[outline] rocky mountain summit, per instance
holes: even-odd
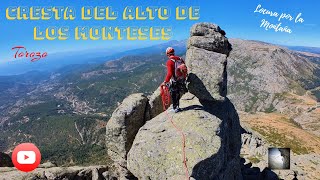
[[[144,126],[142,126],[136,136],[132,146],[127,156],[128,160],[127,164],[130,172],[139,179],[185,179],[185,171],[183,167],[182,141],[179,133],[175,128],[169,119],[172,118],[173,122],[182,130],[186,137],[186,153],[188,170],[191,176],[196,179],[211,179],[219,177],[221,179],[238,179],[240,174],[239,163],[239,154],[241,146],[239,120],[235,110],[229,101],[222,103],[217,103],[211,106],[208,105],[204,106],[200,103],[199,99],[190,93],[183,95],[181,105],[183,112],[176,114],[165,112],[148,121]]]
[[[89,136],[94,130],[102,132],[102,136],[96,136],[94,142],[105,142],[107,155],[100,155],[99,159],[109,159],[103,166],[77,167],[57,167],[50,165],[43,165],[34,171],[23,176],[12,168],[0,168],[0,179],[11,177],[15,179],[77,179],[109,180],[142,179],[186,179],[186,169],[191,179],[294,179],[315,179],[320,176],[316,170],[320,164],[320,139],[313,134],[319,134],[319,120],[320,108],[316,100],[319,89],[319,66],[320,58],[311,53],[301,53],[267,43],[227,38],[225,32],[218,26],[207,22],[193,25],[187,45],[186,62],[189,69],[188,89],[189,93],[184,94],[181,100],[182,112],[174,113],[163,110],[159,88],[152,95],[152,92],[162,79],[161,63],[166,62],[162,54],[152,55],[142,58],[144,63],[141,64],[141,57],[130,56],[106,63],[92,71],[80,75],[81,83],[73,84],[72,94],[75,88],[79,97],[85,92],[90,92],[84,99],[92,105],[91,101],[104,103],[114,101],[118,106],[114,111],[106,104],[93,107],[109,116],[103,116],[109,119],[107,123],[94,120],[99,126],[84,130],[84,123],[91,122],[87,117],[90,113],[80,117],[79,121],[71,121],[72,128],[76,128],[75,137],[80,136],[79,143],[90,145]],[[267,151],[269,147],[291,147],[291,170],[268,170]],[[122,91],[130,85],[136,89],[128,94]],[[107,86],[99,86],[104,82],[114,82]],[[181,136],[181,132],[185,135],[185,148]],[[185,151],[187,168],[184,167],[184,153]],[[32,118],[25,117],[25,121],[33,122]],[[142,82],[150,82],[154,85],[146,85]],[[107,91],[116,92],[106,96]],[[147,87],[151,93],[144,93]],[[62,92],[69,93],[66,89],[61,89]],[[175,125],[183,131],[177,131]],[[75,100],[68,95],[68,100]],[[120,73],[119,68],[125,70]],[[120,94],[124,96],[114,98]],[[117,77],[113,72],[118,72]],[[79,112],[87,112],[80,109]]]
[[[238,115],[232,103],[227,97],[227,57],[232,47],[225,36],[225,32],[217,25],[206,23],[195,24],[191,29],[191,37],[188,42],[188,49],[186,55],[186,62],[190,71],[188,86],[190,93],[185,94],[181,100],[182,112],[176,114],[169,112],[163,113],[158,90],[148,100],[141,94],[135,94],[127,97],[114,113],[107,125],[107,142],[108,152],[112,159],[117,170],[117,177],[121,179],[185,179],[186,177],[183,161],[183,142],[179,133],[172,123],[176,124],[185,135],[185,147],[187,170],[191,178],[196,179],[242,179],[240,156],[241,142],[241,128]],[[269,179],[275,175],[270,171],[265,171],[262,179]],[[259,171],[255,177],[262,177]],[[137,132],[132,139],[132,132]],[[118,154],[122,158],[117,158]]]
[[[255,131],[264,132],[257,128],[251,129],[252,124],[246,124],[253,117],[243,111],[250,112],[253,107],[253,112],[260,111],[271,112],[275,111],[284,112],[292,111],[293,106],[287,107],[283,101],[290,101],[283,96],[296,96],[302,89],[311,90],[318,86],[318,74],[319,65],[292,51],[268,44],[252,41],[247,41],[250,45],[246,46],[242,40],[232,40],[230,44],[223,31],[219,26],[206,23],[195,24],[191,29],[191,36],[187,44],[186,61],[189,71],[188,88],[189,92],[182,97],[181,104],[183,111],[177,114],[163,112],[158,90],[147,101],[157,99],[156,107],[146,103],[145,113],[135,120],[138,122],[145,121],[144,125],[135,127],[135,130],[139,129],[133,141],[130,137],[125,137],[125,141],[130,139],[130,147],[121,152],[127,155],[123,158],[124,165],[114,160],[118,167],[117,176],[121,179],[184,179],[186,175],[183,163],[183,149],[181,139],[179,134],[171,123],[170,118],[179,126],[186,136],[185,150],[187,158],[187,169],[191,178],[198,179],[250,179],[307,178],[307,179],[317,177],[312,171],[317,165],[313,163],[312,159],[318,160],[318,156],[313,154],[306,155],[303,147],[294,147],[295,140],[282,144],[275,138],[269,139],[274,136],[280,138],[281,134],[271,128],[280,124],[284,128],[285,123],[289,124],[294,120],[287,120],[281,117],[281,121],[270,125],[268,134],[262,135]],[[272,171],[268,169],[267,156],[268,148],[275,145],[292,147],[294,154],[291,159],[294,164],[290,171]],[[232,102],[236,102],[237,109],[241,111],[241,116],[248,119],[240,124],[238,114]],[[230,96],[227,97],[227,86],[228,77],[231,81]],[[132,111],[124,113],[128,115],[120,121],[129,122]],[[248,48],[256,48],[258,55],[250,54]],[[107,134],[113,129],[112,124],[107,123]],[[280,76],[266,75],[271,72],[275,73],[280,71]],[[305,133],[312,138],[312,143],[318,141],[316,137]],[[307,166],[301,167],[301,158],[305,158],[304,162]],[[286,54],[285,58],[282,63],[280,52]],[[123,123],[122,130],[132,125]],[[318,147],[315,143],[313,152],[317,152]],[[263,137],[267,137],[273,145],[269,144]],[[269,70],[265,69],[257,70],[260,66],[264,68],[269,67]],[[308,99],[310,94],[300,98]],[[249,63],[258,64],[245,67]],[[138,110],[138,106],[128,108]],[[128,135],[119,133],[119,137]],[[111,142],[114,137],[109,136]],[[227,77],[228,71],[231,75]],[[135,101],[127,99],[124,101]],[[282,142],[285,136],[279,141]]]
[[[231,45],[228,40],[225,36],[225,32],[218,26],[211,24],[202,24],[200,25],[194,25],[191,30],[190,38],[187,45],[188,49],[186,53],[186,63],[189,69],[189,76],[188,78],[190,82],[188,86],[189,91],[197,96],[201,100],[219,101],[224,100],[227,93],[227,56],[231,50]]]

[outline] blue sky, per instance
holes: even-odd
[[[320,2],[311,0],[300,0],[296,1],[290,0],[230,0],[226,1],[216,0],[150,0],[146,1],[132,0],[78,0],[76,4],[74,0],[35,0],[31,1],[12,0],[1,2],[0,13],[0,61],[9,60],[13,58],[14,53],[11,48],[18,45],[23,45],[30,51],[45,51],[52,53],[66,51],[77,51],[89,49],[95,49],[130,48],[162,43],[162,41],[120,41],[116,40],[110,41],[105,41],[101,40],[95,41],[90,40],[86,41],[76,41],[71,38],[65,41],[53,40],[33,41],[33,27],[38,26],[45,28],[51,26],[68,26],[72,30],[77,26],[171,26],[173,30],[173,36],[171,40],[179,40],[188,38],[190,26],[197,22],[212,22],[217,24],[226,31],[229,38],[237,38],[259,40],[278,44],[320,47],[320,40],[319,36],[320,28],[319,13]],[[82,21],[80,14],[82,6],[110,6],[121,13],[126,6],[169,6],[172,11],[172,16],[169,20],[139,21],[129,21],[121,20],[121,16],[115,21]],[[77,15],[76,20],[72,21],[55,20],[53,19],[46,21],[25,21],[19,20],[10,21],[6,19],[5,11],[8,6],[73,6],[77,11]],[[292,22],[285,20],[281,21],[284,26],[289,26],[293,31],[291,34],[264,30],[260,28],[261,20],[265,19],[274,24],[280,23],[276,18],[261,14],[253,13],[259,3],[264,8],[281,13],[289,13],[294,16],[301,13],[305,22],[301,24]],[[177,21],[174,17],[174,8],[178,6],[200,6],[200,19],[197,21]]]

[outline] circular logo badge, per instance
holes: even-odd
[[[37,168],[41,161],[41,154],[39,150],[34,144],[30,143],[22,143],[15,148],[12,154],[12,161],[15,167],[19,170],[24,172],[28,172],[32,171]]]

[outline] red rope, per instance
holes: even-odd
[[[181,134],[182,140],[182,149],[183,153],[182,154],[183,158],[183,162],[185,170],[186,179],[189,180],[190,180],[189,175],[189,173],[187,165],[187,160],[185,148],[186,146],[186,138],[184,133],[180,128],[175,125],[171,116],[170,117],[167,111],[166,111],[167,109],[170,105],[170,95],[168,87],[164,85],[163,85],[159,88],[161,88],[160,95],[161,93],[163,108],[168,118],[177,131]]]

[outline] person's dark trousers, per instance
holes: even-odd
[[[175,82],[172,82],[170,86],[170,93],[172,101],[173,107],[175,109],[179,107],[179,102],[181,95],[185,93],[186,91],[187,93],[187,90],[186,85],[184,81],[179,81]]]

